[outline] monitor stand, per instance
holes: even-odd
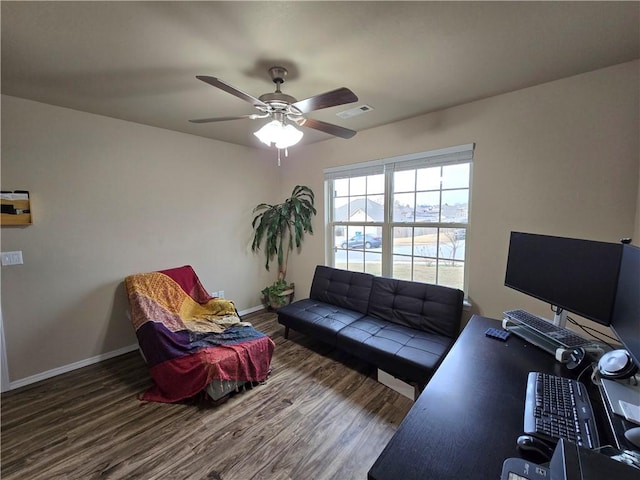
[[[567,316],[567,311],[559,307],[556,307],[554,314],[553,324],[556,326],[563,328],[566,328]]]
[[[525,325],[519,324],[511,324],[508,319],[504,318],[502,324],[503,328],[522,338],[529,343],[538,347],[555,357],[556,355],[556,351],[560,348],[564,348],[563,345],[549,337],[538,333]]]

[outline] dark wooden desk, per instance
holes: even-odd
[[[570,371],[547,353],[512,334],[505,343],[485,336],[487,328],[501,326],[499,321],[483,317],[473,316],[435,374],[369,472],[369,480],[452,479],[499,479],[505,458],[519,456],[515,441],[522,434],[527,375],[528,371],[540,371],[573,378],[580,372]],[[593,409],[603,408],[592,396]],[[587,384],[589,372],[579,379]]]

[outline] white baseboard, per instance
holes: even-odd
[[[139,348],[137,342],[136,344],[125,347],[70,364],[53,369],[25,378],[10,382],[8,390],[12,390],[60,375],[87,366],[121,355],[137,350]],[[256,312],[265,308],[261,305],[242,310],[238,312],[241,316]]]
[[[251,307],[249,308],[238,312],[240,316],[247,315],[264,309],[265,308],[264,305],[258,305],[260,306]]]
[[[125,347],[70,364],[53,369],[28,377],[19,380],[13,381],[9,383],[9,390],[11,390],[32,384],[62,374],[112,358],[138,349],[138,343]]]

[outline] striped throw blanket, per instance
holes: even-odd
[[[269,373],[274,344],[270,338],[239,318],[233,303],[228,300],[210,297],[190,265],[177,268],[127,276],[125,282],[130,306],[131,318],[141,350],[149,367],[154,385],[140,397],[143,401],[176,402],[193,396],[204,390],[212,381],[227,380],[247,382],[264,381]]]

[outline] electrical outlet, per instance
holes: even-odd
[[[211,297],[215,297],[214,298],[219,296],[218,292],[217,291],[214,291],[210,292]]]
[[[13,251],[11,252],[4,252],[0,253],[1,265],[4,266],[23,264],[22,251]]]
[[[225,298],[225,294],[224,290],[220,290],[218,293],[218,295],[219,297],[224,299]]]

